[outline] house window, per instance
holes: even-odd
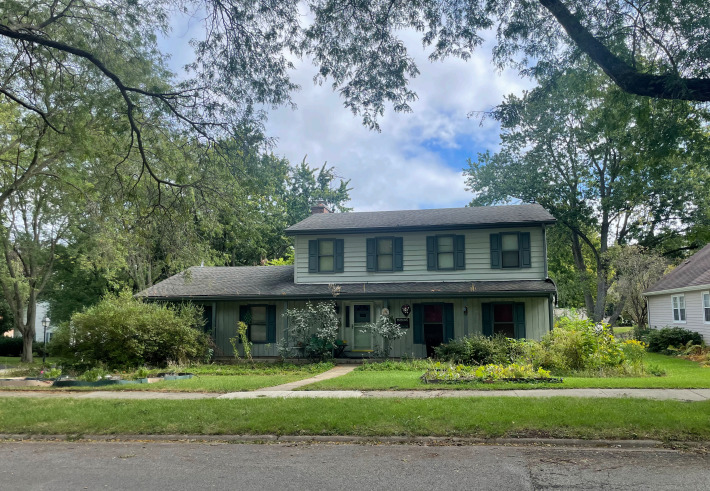
[[[335,241],[332,239],[322,239],[318,241],[318,272],[334,272],[335,260]]]
[[[710,292],[703,292],[702,295],[703,317],[705,323],[710,323]]]
[[[493,304],[493,334],[501,334],[508,338],[516,338],[515,332],[514,315],[513,310],[515,306],[511,303],[507,304]]]
[[[520,268],[520,244],[519,235],[516,233],[503,233],[501,236],[502,268]]]
[[[454,236],[437,236],[437,269],[441,270],[454,269]]]
[[[376,246],[377,264],[377,271],[393,271],[394,261],[394,249],[393,244],[394,240],[391,238],[378,238]]]
[[[678,322],[683,323],[686,321],[686,311],[685,304],[684,295],[672,295],[672,302],[673,318],[674,322]]]
[[[251,318],[249,324],[249,337],[251,342],[256,343],[268,343],[268,337],[266,313],[266,306],[252,306],[250,309]]]

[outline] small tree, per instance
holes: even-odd
[[[392,342],[402,337],[406,334],[406,331],[396,324],[392,317],[382,315],[376,322],[367,324],[366,329],[383,338],[383,344],[382,353],[384,358],[389,358],[392,345]]]
[[[289,333],[290,351],[294,348],[303,348],[307,356],[314,358],[324,358],[331,354],[333,345],[337,337],[339,328],[339,319],[335,309],[335,302],[329,301],[316,303],[308,302],[303,309],[288,309],[285,315],[289,320]]]

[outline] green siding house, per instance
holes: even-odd
[[[204,305],[207,327],[211,332],[220,356],[232,356],[229,340],[234,335],[238,319],[247,322],[255,356],[277,357],[276,341],[289,336],[286,309],[302,306],[308,301],[333,300],[341,318],[340,337],[347,342],[343,357],[366,357],[379,342],[363,326],[383,315],[391,315],[407,333],[393,345],[393,356],[425,357],[431,355],[434,347],[451,339],[478,333],[488,335],[499,333],[516,338],[540,339],[552,327],[552,310],[556,293],[555,284],[547,277],[546,228],[554,224],[554,219],[541,205],[526,205],[351,213],[331,213],[322,205],[315,206],[311,216],[285,230],[294,239],[295,264],[290,266],[216,267],[193,267],[138,294],[148,299],[167,301],[190,301]]]

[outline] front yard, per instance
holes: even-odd
[[[504,382],[488,383],[474,382],[451,384],[426,384],[421,381],[422,369],[408,370],[392,370],[382,371],[357,369],[348,375],[308,385],[298,390],[450,390],[473,389],[481,390],[502,389],[525,389],[548,388],[560,389],[571,388],[710,388],[710,368],[701,366],[696,362],[674,357],[652,353],[645,355],[645,364],[655,366],[665,371],[666,375],[658,377],[651,375],[640,377],[564,377],[563,383],[516,383]]]
[[[255,363],[257,364],[220,365],[214,364],[193,366],[181,368],[181,371],[193,373],[195,377],[188,379],[163,381],[147,384],[112,385],[93,387],[67,387],[63,388],[47,387],[0,387],[0,390],[81,391],[149,391],[172,392],[208,392],[223,393],[241,391],[248,391],[278,385],[308,378],[323,372],[333,367],[333,363],[321,363],[297,365]],[[149,371],[148,375],[153,376],[160,372],[165,372],[164,368]],[[132,378],[135,373],[122,373],[122,378]]]

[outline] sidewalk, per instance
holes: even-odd
[[[150,399],[179,400],[214,399],[302,398],[336,398],[341,399],[366,398],[398,398],[411,399],[489,397],[517,397],[540,398],[561,397],[594,398],[634,398],[658,400],[672,400],[694,402],[710,400],[710,389],[541,389],[519,390],[413,390],[391,391],[300,391],[259,389],[254,391],[226,393],[170,392],[128,391],[105,391],[85,392],[53,391],[0,391],[0,399],[14,397],[44,398],[101,399],[145,400]]]

